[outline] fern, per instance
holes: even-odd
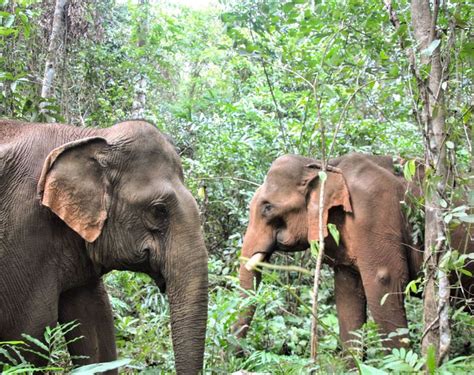
[[[67,349],[67,345],[83,338],[80,336],[67,341],[64,336],[69,333],[79,326],[79,322],[73,321],[63,324],[59,324],[54,327],[46,327],[45,331],[41,340],[24,333],[22,335],[24,341],[12,341],[0,343],[0,353],[4,359],[0,363],[3,367],[3,373],[7,374],[24,373],[42,371],[42,372],[49,371],[67,371],[70,367],[70,358]],[[26,356],[27,352],[30,357],[41,359],[46,362],[48,366],[42,367],[36,367],[27,360]],[[71,359],[86,358],[82,356],[76,356]]]
[[[398,349],[394,348],[391,353],[384,358],[383,363],[383,369],[391,370],[395,372],[417,372],[421,370],[425,363],[425,359],[423,357],[419,357],[414,351],[403,348]]]

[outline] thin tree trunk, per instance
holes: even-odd
[[[445,193],[449,177],[446,157],[445,104],[443,82],[447,79],[443,75],[443,69],[440,52],[441,43],[436,29],[439,9],[439,0],[433,1],[433,9],[430,9],[430,2],[423,0],[412,0],[411,6],[412,18],[412,25],[417,46],[421,53],[420,60],[421,64],[431,64],[430,75],[425,79],[416,76],[423,106],[421,117],[424,129],[425,141],[425,164],[433,169],[435,185],[425,197],[425,246],[424,259],[426,274],[426,283],[424,293],[424,331],[422,339],[422,353],[426,355],[430,346],[434,347],[439,364],[446,358],[450,346],[449,309],[449,282],[445,273],[439,270],[439,262],[448,247],[446,240],[446,230],[443,220],[443,208],[442,201],[446,202]]]
[[[320,178],[320,186],[321,184],[319,202],[319,225],[318,232],[319,238],[319,248],[315,271],[313,286],[313,298],[312,313],[310,357],[313,361],[316,361],[319,343],[318,331],[318,305],[319,287],[322,261],[324,256],[325,248],[324,229],[323,231],[324,223],[323,216],[325,203],[324,196],[325,189],[327,164],[326,159],[326,143],[325,126],[321,114],[321,100],[317,100],[317,94],[318,82],[317,80],[312,84],[313,95],[316,100],[317,105],[316,105],[318,117],[320,125],[321,137],[321,175],[324,175],[324,178]]]
[[[425,269],[424,310],[424,332],[421,339],[422,343],[422,353],[426,356],[430,345],[435,349],[438,365],[445,360],[449,351],[451,336],[449,322],[449,284],[448,275],[439,269],[439,262],[450,246],[446,241],[446,230],[443,220],[443,207],[441,202],[445,202],[445,209],[450,203],[446,198],[445,190],[450,180],[445,144],[447,139],[445,120],[445,99],[443,83],[448,79],[444,73],[449,71],[449,53],[454,41],[454,28],[450,28],[450,34],[447,48],[448,54],[443,66],[440,53],[441,42],[436,29],[439,9],[439,0],[434,0],[432,10],[429,1],[421,0],[412,0],[411,4],[412,26],[417,47],[422,65],[431,64],[430,73],[427,78],[423,78],[417,65],[415,50],[410,48],[406,50],[412,74],[416,80],[422,106],[421,115],[418,108],[415,108],[416,116],[423,129],[425,152],[425,164],[434,171],[431,181],[435,181],[435,186],[427,191],[425,197],[425,246],[424,259]],[[383,0],[391,21],[396,29],[400,29],[400,22],[393,8],[390,0]],[[406,47],[401,39],[401,49]]]
[[[319,203],[319,248],[313,284],[313,297],[311,329],[311,352],[310,357],[314,362],[317,358],[319,342],[318,331],[318,306],[319,286],[321,269],[325,248],[325,244],[323,230],[324,220],[323,222],[324,202],[324,195],[326,178],[319,182],[321,183]],[[325,164],[325,160],[322,163],[322,172],[326,173]]]
[[[56,73],[57,65],[60,55],[58,52],[61,51],[61,43],[64,30],[65,17],[64,12],[68,0],[57,0],[56,2],[51,33],[50,36],[48,49],[44,72],[43,81],[41,92],[41,98],[49,98],[53,96],[53,84]]]
[[[132,106],[132,118],[137,119],[144,118],[145,113],[146,101],[146,96],[147,82],[146,77],[144,73],[139,73],[136,78],[135,91],[135,97]],[[139,29],[138,32],[138,40],[137,45],[139,49],[145,47],[148,30],[148,0],[140,0],[139,7],[139,11],[141,16]],[[141,67],[145,65],[145,61],[142,61]],[[140,59],[145,60],[145,58],[143,57]]]

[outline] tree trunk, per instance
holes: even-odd
[[[45,66],[41,94],[41,98],[49,98],[53,96],[53,83],[56,72],[57,65],[60,55],[58,52],[61,51],[61,43],[64,32],[65,16],[64,11],[68,0],[57,0],[56,2],[51,33],[50,36],[48,49]]]
[[[137,119],[143,119],[145,114],[147,81],[144,72],[140,72],[136,78],[135,91],[135,95],[134,100],[132,106],[132,118]],[[140,0],[139,4],[140,20],[140,24],[138,32],[138,40],[137,45],[139,50],[143,48],[146,44],[146,40],[148,32],[148,0]],[[145,57],[141,57],[141,62],[140,66],[145,66],[146,62]]]
[[[321,273],[322,262],[325,250],[325,241],[323,231],[324,222],[323,215],[325,202],[324,201],[324,194],[326,178],[320,180],[321,187],[319,201],[319,236],[318,234],[319,239],[318,252],[313,283],[313,299],[312,308],[311,331],[310,357],[314,362],[317,359],[319,343],[318,330],[318,321],[319,317],[318,314],[319,306],[318,302],[320,277]],[[326,170],[324,158],[323,158],[322,167],[322,172],[324,175]],[[317,245],[315,243],[311,244],[312,248]],[[324,132],[322,138],[324,142]]]
[[[422,65],[431,64],[430,73],[427,78],[420,77],[417,67],[412,66],[412,70],[415,74],[423,107],[421,115],[424,130],[425,142],[425,164],[433,169],[432,190],[425,192],[425,248],[424,257],[426,276],[426,283],[424,293],[424,333],[422,339],[422,353],[426,356],[429,346],[434,347],[438,363],[442,362],[449,350],[450,334],[448,317],[449,285],[446,274],[438,269],[439,261],[447,250],[446,235],[446,229],[443,220],[443,202],[446,202],[445,192],[448,181],[448,172],[445,143],[446,143],[444,89],[443,84],[446,80],[442,64],[440,52],[441,43],[436,29],[439,7],[439,0],[433,1],[433,9],[430,9],[430,2],[423,0],[412,0],[411,6],[413,30],[417,47],[421,52],[420,61]]]

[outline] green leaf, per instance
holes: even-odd
[[[64,373],[65,368],[59,367],[54,367],[50,366],[46,367],[36,367],[33,365],[26,363],[28,364],[22,364],[18,365],[3,372],[1,373],[5,375],[8,374],[8,375],[13,374],[18,374],[37,373],[41,372],[45,373],[54,372],[59,372]]]
[[[391,78],[395,78],[399,77],[400,73],[400,70],[397,64],[392,64],[392,65],[389,71],[389,75]]]
[[[426,360],[426,367],[428,371],[429,374],[432,375],[435,373],[436,367],[436,354],[434,346],[432,344],[428,347],[427,351]]]
[[[388,373],[384,371],[371,366],[367,365],[363,363],[360,363],[359,367],[361,375],[387,375]]]
[[[470,208],[466,205],[460,205],[462,206],[455,207],[452,211],[453,213],[456,212],[463,211],[461,212],[465,214],[466,209]]]
[[[469,270],[462,268],[460,270],[461,273],[467,275],[465,276],[471,277],[473,276],[472,272],[469,271]]]
[[[88,365],[82,366],[73,370],[71,374],[79,375],[93,374],[99,372],[103,372],[119,368],[128,364],[131,362],[131,359],[120,359],[115,361],[99,363]]]
[[[231,12],[226,12],[228,13],[223,13],[221,16],[221,20],[225,23],[235,22],[240,17],[236,14]]]
[[[310,243],[310,250],[313,257],[317,258],[319,253],[319,242],[314,240],[313,239]]]
[[[18,363],[17,362],[11,355],[9,351],[0,347],[0,355],[1,355],[5,358],[12,364]],[[0,364],[2,363],[0,360]],[[3,361],[5,361],[4,358]]]
[[[410,290],[413,293],[417,293],[418,289],[418,284],[420,281],[420,279],[416,279],[409,282],[406,287],[405,292],[407,295]]]
[[[441,39],[434,39],[427,48],[421,51],[421,54],[427,56],[431,56],[436,49],[439,45],[441,41],[439,40]]]
[[[331,235],[335,241],[338,246],[339,246],[340,240],[340,234],[335,224],[329,223],[328,224],[328,229]]]
[[[47,353],[49,352],[49,348],[41,341],[27,334],[23,333],[22,332],[22,336],[28,340],[29,342],[33,343],[42,349]]]
[[[415,160],[410,160],[406,163],[405,163],[403,171],[405,179],[408,181],[412,181],[416,171],[416,167]]]
[[[282,9],[285,13],[289,14],[288,13],[292,11],[295,6],[295,4],[291,2],[287,2],[287,3],[283,5]]]
[[[23,341],[0,341],[0,345],[21,345],[26,343]]]
[[[2,27],[0,25],[0,36],[8,36],[12,34],[16,34],[17,32],[18,31],[12,28],[8,28]]]
[[[384,52],[386,51],[381,50],[379,53],[380,58],[383,60],[388,60],[389,58],[389,56]]]
[[[11,16],[10,14],[4,24],[4,26],[8,28],[12,26],[14,22],[15,18],[15,15],[11,14]]]
[[[459,221],[460,220],[464,222],[470,223],[474,223],[474,216],[472,213],[471,215],[467,215],[465,216],[459,217]]]

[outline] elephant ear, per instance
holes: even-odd
[[[41,204],[48,207],[72,229],[88,242],[94,242],[101,233],[104,224],[107,217],[108,200],[107,185],[102,166],[98,160],[98,156],[108,146],[106,140],[100,137],[91,137],[68,143],[51,151],[44,163],[37,189]]]
[[[350,201],[350,194],[344,177],[341,171],[338,170],[332,167],[333,171],[326,171],[327,177],[324,189],[324,205],[322,217],[323,219],[323,234],[326,238],[328,234],[327,224],[329,211],[332,207],[342,206],[345,212],[352,212],[352,207]],[[308,195],[309,195],[307,208],[308,214],[308,241],[319,240],[319,234],[320,218],[319,213],[320,209],[319,205],[320,201],[320,192],[321,184],[318,184],[316,188],[308,190]],[[318,176],[319,165],[310,164],[305,167],[312,169],[315,176]]]

